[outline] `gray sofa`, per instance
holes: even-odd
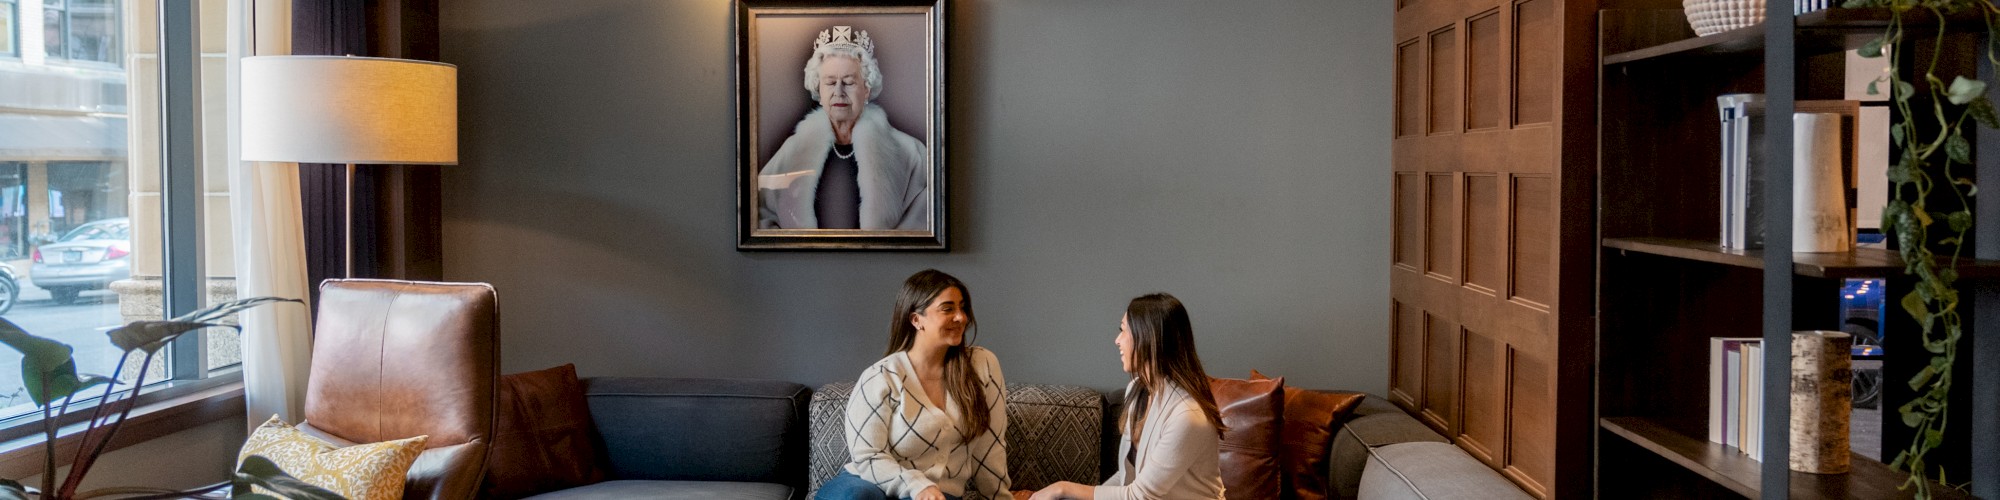
[[[804,499],[848,459],[840,426],[851,383],[828,384],[817,391],[783,381],[601,377],[584,379],[588,404],[609,471],[605,482],[534,496],[544,500],[615,498],[759,500]],[[1371,395],[1335,433],[1329,464],[1335,498],[1439,499],[1462,498],[1497,500],[1528,497],[1517,487],[1393,405]],[[1015,489],[1036,489],[1059,480],[1096,484],[1116,470],[1112,460],[1118,437],[1112,420],[1121,410],[1117,401],[1089,388],[1057,385],[1009,384],[1007,449]]]

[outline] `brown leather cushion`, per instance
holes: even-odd
[[[1339,423],[1355,410],[1365,397],[1365,393],[1317,391],[1286,386],[1284,400],[1284,422],[1281,434],[1285,447],[1278,453],[1286,490],[1282,498],[1304,500],[1324,500],[1330,498],[1331,479],[1328,475],[1328,463],[1333,437]],[[1252,380],[1267,379],[1264,375],[1253,369]]]
[[[601,482],[604,478],[583,387],[576,375],[573,363],[542,370],[506,375],[500,379],[496,429],[492,450],[488,455],[484,497],[510,499]]]
[[[1261,380],[1211,379],[1211,389],[1226,427],[1220,447],[1220,466],[1226,497],[1230,500],[1265,500],[1278,498],[1282,489],[1281,467],[1275,453],[1281,438],[1285,402],[1283,378]]]

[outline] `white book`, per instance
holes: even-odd
[[[1746,400],[1744,407],[1748,418],[1745,427],[1745,444],[1740,448],[1754,460],[1761,460],[1763,433],[1763,351],[1761,343],[1745,345],[1744,350],[1747,388],[1745,392]]]
[[[1727,403],[1724,409],[1724,446],[1740,447],[1742,423],[1741,417],[1742,399],[1742,354],[1739,342],[1727,342],[1725,356],[1727,369],[1724,382],[1725,392],[1724,398]]]
[[[1755,337],[1710,337],[1709,368],[1709,397],[1707,439],[1711,442],[1722,444],[1729,444],[1725,436],[1728,419],[1733,414],[1728,411],[1733,405],[1731,398],[1737,391],[1731,390],[1733,378],[1729,376],[1731,363],[1728,354],[1730,349],[1739,346],[1742,342],[1759,340]]]

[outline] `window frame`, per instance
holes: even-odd
[[[20,24],[20,0],[0,0],[0,12],[4,12],[7,16],[8,21],[6,33],[0,33],[6,43],[9,50],[0,52],[0,58],[18,59],[21,55]]]
[[[111,23],[114,27],[109,36],[110,52],[110,61],[75,57],[77,47],[72,38],[75,23],[76,9],[75,0],[45,0],[42,5],[44,29],[48,31],[46,27],[48,13],[52,11],[59,12],[60,26],[56,31],[61,42],[60,53],[50,50],[44,45],[43,52],[47,61],[53,62],[60,61],[68,65],[107,68],[124,68],[124,53],[125,49],[123,23],[124,17],[119,0],[109,0],[109,14]],[[0,0],[17,2],[19,0]]]

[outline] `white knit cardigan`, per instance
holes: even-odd
[[[1007,471],[1005,435],[1007,429],[1005,381],[997,359],[989,350],[973,347],[970,358],[990,409],[989,429],[968,441],[961,423],[963,412],[946,387],[946,399],[941,406],[930,401],[906,351],[891,354],[864,370],[850,396],[845,416],[846,437],[850,458],[844,470],[877,485],[892,498],[912,497],[934,484],[944,493],[968,500],[1008,498],[1010,481]]]

